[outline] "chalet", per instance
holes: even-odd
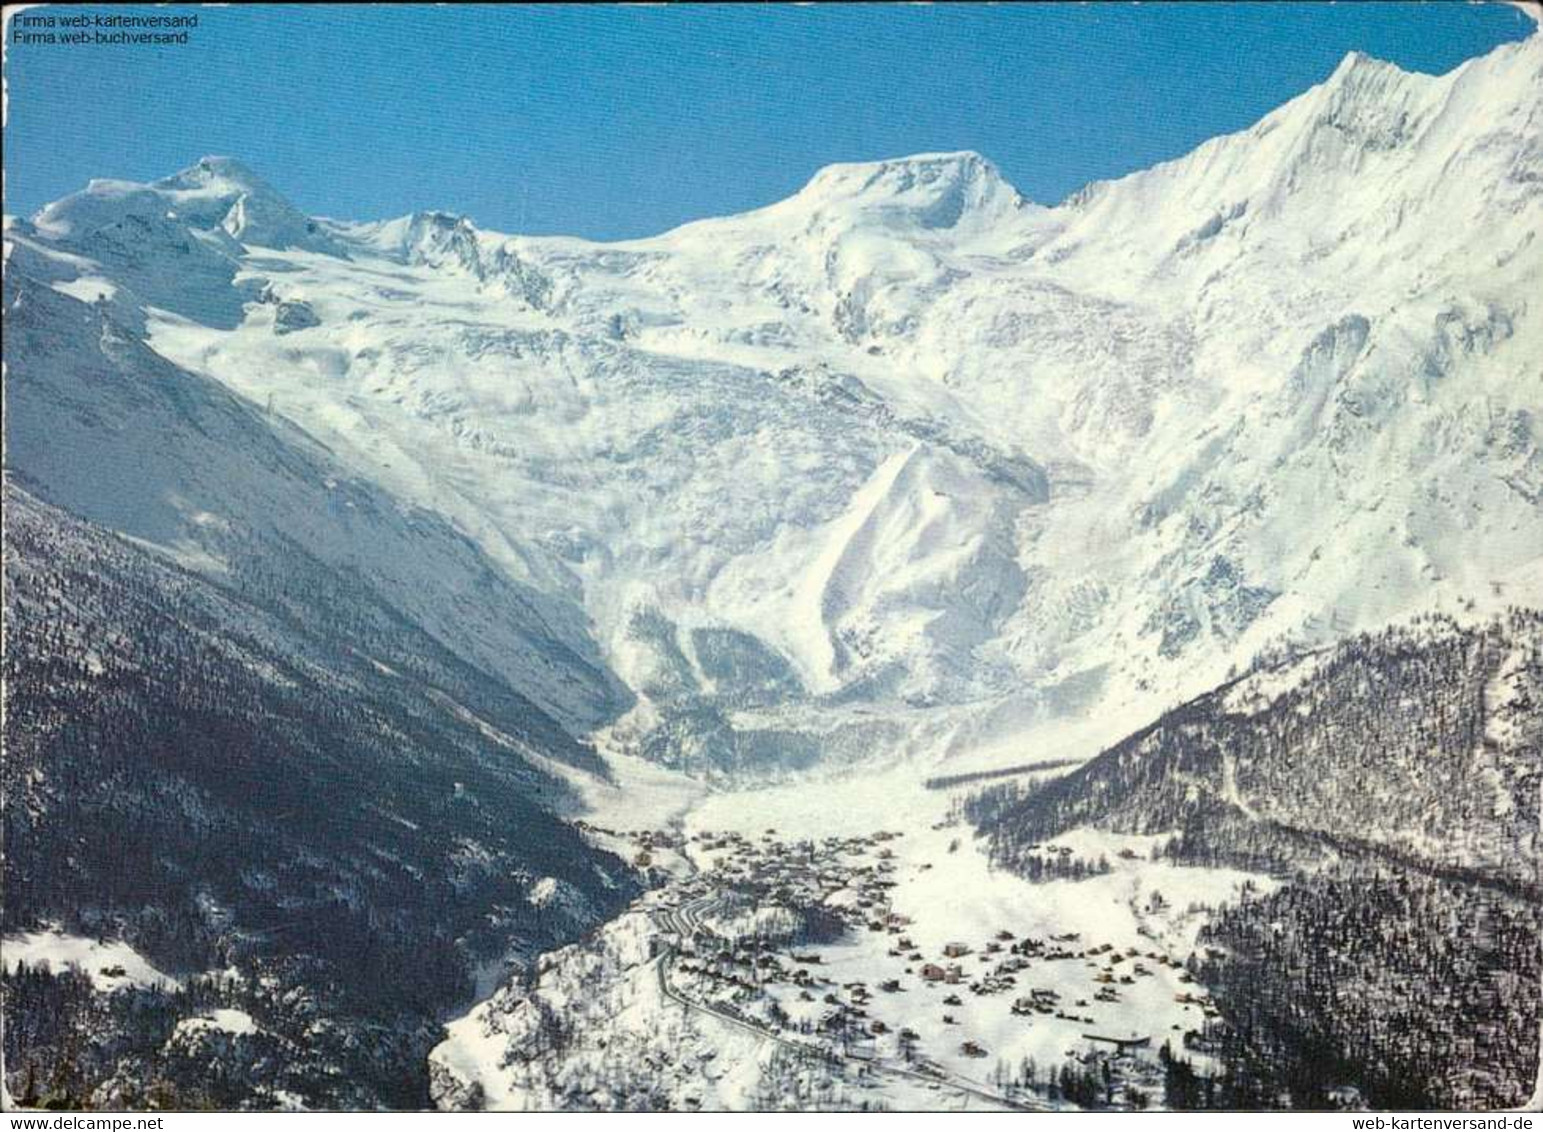
[[[1083,1033],[1083,1038],[1094,1043],[1104,1043],[1113,1046],[1117,1056],[1131,1056],[1136,1050],[1149,1047],[1151,1041],[1150,1036],[1138,1036],[1134,1034],[1127,1038],[1122,1038],[1089,1033]]]
[[[953,941],[945,944],[943,951],[945,956],[952,958],[957,958],[970,954],[971,950],[969,946],[961,942]]]
[[[951,984],[957,984],[963,981],[962,968],[957,964],[949,964],[945,969],[944,982]]]
[[[943,967],[932,963],[925,963],[920,970],[920,977],[927,982],[940,982],[946,978],[947,973]]]
[[[971,1040],[967,1040],[960,1045],[960,1052],[966,1056],[977,1058],[983,1058],[987,1056],[988,1051],[983,1047]]]
[[[1058,1001],[1060,996],[1056,991],[1044,988],[1035,988],[1029,996],[1020,997],[1013,1002],[1012,1013],[1020,1015],[1026,1015],[1032,1012],[1048,1014],[1054,1010],[1054,1004]]]

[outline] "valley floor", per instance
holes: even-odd
[[[753,1108],[762,1107],[1039,1109],[1072,1105],[1058,1087],[1067,1072],[1097,1089],[1099,1103],[1123,1107],[1161,1106],[1164,1078],[1157,1054],[1165,1044],[1205,1071],[1205,1031],[1215,1009],[1185,968],[1208,908],[1237,899],[1245,885],[1268,891],[1270,879],[1231,870],[1179,867],[1152,859],[1160,839],[1081,832],[1044,847],[1046,859],[1080,864],[1092,875],[1034,883],[992,867],[946,790],[927,790],[913,774],[897,773],[686,798],[673,786],[653,828],[630,828],[602,805],[585,835],[650,871],[658,885],[585,941],[554,953],[450,1027],[450,1038],[433,1053],[436,1097],[442,1105],[523,1109],[580,1107]]]

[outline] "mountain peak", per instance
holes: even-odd
[[[479,277],[483,275],[477,228],[466,216],[439,210],[425,210],[411,214],[403,227],[401,254],[411,263],[442,264],[448,262],[456,263]]]
[[[210,195],[231,196],[244,193],[250,195],[282,199],[276,191],[250,167],[234,158],[210,155],[200,158],[196,163],[171,176],[154,183],[154,187],[163,191],[184,192],[203,190]]]
[[[927,153],[876,162],[831,164],[819,170],[792,200],[806,207],[880,213],[900,217],[925,228],[951,228],[971,217],[994,219],[1023,208],[1027,203],[990,160],[975,151]]]
[[[205,156],[191,166],[149,187],[173,199],[177,212],[196,227],[221,227],[231,236],[246,243],[276,248],[302,247],[337,254],[338,247],[316,222],[303,213],[246,164],[229,156]]]
[[[1411,74],[1393,63],[1354,50],[1347,53],[1322,86],[1332,100],[1341,100],[1347,98],[1380,97],[1409,78]]]
[[[1344,56],[1331,75],[1331,80],[1344,78],[1354,74],[1372,74],[1392,71],[1402,73],[1396,65],[1377,58],[1359,50],[1351,50]]]
[[[190,172],[194,169],[206,175],[223,177],[228,179],[241,181],[254,185],[261,185],[265,184],[257,174],[246,164],[232,157],[216,155],[206,155],[199,160],[193,168],[185,172]]]

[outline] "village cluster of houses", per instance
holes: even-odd
[[[912,937],[913,919],[891,907],[891,893],[898,884],[893,832],[784,842],[771,828],[758,837],[735,832],[603,831],[635,842],[639,867],[649,867],[663,850],[689,852],[709,864],[694,876],[674,883],[660,919],[664,948],[673,955],[677,971],[722,1012],[771,1028],[803,1028],[854,1059],[872,1058],[878,1039],[890,1036],[909,1064],[926,1068],[918,1033],[878,1017],[881,998],[928,986],[948,988],[938,1020],[944,1026],[960,1026],[962,996],[1012,995],[1011,1012],[1030,1021],[1040,1014],[1086,1026],[1081,1037],[1121,1059],[1150,1046],[1151,1035],[1110,1036],[1098,1032],[1097,1005],[1120,1002],[1122,989],[1154,976],[1161,966],[1177,969],[1179,982],[1194,982],[1180,961],[1153,950],[1084,944],[1077,933],[1021,938],[1004,928],[977,946],[955,939],[929,955]],[[818,946],[805,931],[811,915],[823,917],[826,931],[883,933],[893,938],[886,951],[898,970],[874,984],[825,978]],[[1059,973],[1053,982],[1062,989],[1018,984],[1035,965],[1081,961],[1089,970],[1089,998],[1062,997],[1071,980]],[[772,990],[778,983],[796,990],[795,1000],[808,1006],[796,1024]],[[957,1052],[966,1057],[987,1057],[991,1052],[975,1038],[957,1031]],[[1175,999],[1212,1017],[1215,1010],[1203,996],[1187,990]],[[722,927],[733,914],[753,927],[733,933]],[[787,918],[755,914],[789,910]]]

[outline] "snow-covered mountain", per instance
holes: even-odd
[[[610,717],[628,702],[625,689],[608,676],[590,644],[583,612],[511,578],[441,516],[392,496],[345,465],[302,429],[203,375],[185,371],[148,346],[139,328],[156,307],[136,291],[90,275],[62,283],[52,276],[75,267],[74,254],[18,233],[9,233],[6,280],[7,464],[50,502],[159,548],[209,577],[262,589],[296,570],[297,559],[308,559],[372,590],[396,613],[421,626],[447,651],[500,678],[576,732]],[[140,273],[166,287],[185,286],[157,241],[133,253]],[[99,248],[108,238],[101,229],[76,229],[70,247]],[[190,295],[207,300],[206,275],[195,270]],[[285,591],[282,600],[303,608],[304,596]],[[56,216],[78,212],[65,203],[45,211]],[[171,254],[200,246],[191,234]]]
[[[239,162],[215,157],[149,186],[102,180],[8,228],[12,464],[53,501],[219,571],[225,524],[267,529],[370,576],[455,649],[507,676],[579,735],[685,766],[770,775],[800,765],[911,751],[985,757],[1067,712],[1110,719],[1111,734],[1285,638],[1313,645],[1433,605],[1525,598],[1543,539],[1537,412],[1543,401],[1543,334],[1531,298],[1541,281],[1543,50],[1536,36],[1433,78],[1353,54],[1324,82],[1243,132],[1047,209],[1023,200],[984,157],[965,152],[828,168],[782,203],[623,244],[501,236],[440,212],[363,225],[307,218]],[[138,382],[177,368],[236,417],[264,417],[245,439],[144,412]],[[282,469],[258,450],[285,430],[310,466]],[[448,526],[428,540],[406,533],[411,524]]]
[[[621,245],[500,236],[439,212],[370,225],[309,220],[239,162],[213,157],[151,186],[100,181],[9,229],[9,271],[103,308],[144,340],[135,364],[174,363],[242,394],[330,448],[347,476],[378,484],[466,533],[579,653],[592,618],[595,655],[638,699],[610,738],[682,765],[765,770],[887,748],[966,749],[1013,737],[1044,715],[1100,707],[1121,717],[1205,685],[1277,637],[1318,641],[1446,599],[1492,594],[1543,547],[1543,468],[1537,441],[1543,333],[1528,298],[1543,282],[1539,44],[1535,36],[1433,79],[1352,54],[1329,79],[1242,133],[1047,209],[1027,202],[978,154],[940,154],[823,170],[790,200]],[[226,520],[259,512],[284,531],[305,528],[295,511],[339,507],[319,477],[293,509],[227,497],[246,470],[198,463],[202,513]],[[411,587],[439,570],[404,550],[352,542],[347,553]],[[36,476],[47,456],[25,442],[45,410],[13,401],[14,465]],[[190,494],[162,470],[140,511]],[[60,500],[100,517],[102,491],[82,481]],[[20,392],[57,366],[12,354]],[[606,713],[574,708],[566,715],[583,730]],[[160,423],[133,430],[153,453]],[[102,487],[137,490],[121,473]],[[73,454],[57,474],[83,475]]]
[[[1533,36],[1433,78],[1352,54],[1329,78],[1244,131],[1048,208],[1025,200],[984,156],[950,152],[827,168],[787,201],[624,243],[501,235],[439,210],[371,223],[309,217],[239,161],[211,157],[153,184],[102,181],[5,227],[5,467],[28,553],[6,560],[13,682],[60,672],[65,683],[25,689],[33,715],[8,714],[11,787],[33,806],[6,815],[34,845],[7,858],[11,881],[61,870],[78,891],[5,906],[31,947],[68,929],[120,935],[157,965],[182,916],[205,951],[235,948],[249,984],[199,983],[164,1007],[194,1026],[152,1059],[241,1010],[256,1029],[220,1041],[281,1072],[239,1103],[424,1103],[436,1020],[504,959],[567,940],[632,894],[607,849],[654,860],[628,782],[687,782],[631,760],[638,755],[727,787],[789,786],[713,796],[693,820],[698,844],[773,810],[812,841],[835,808],[866,837],[891,817],[858,811],[903,783],[907,876],[983,935],[1028,908],[1035,933],[1062,930],[1054,899],[997,892],[985,858],[958,849],[924,774],[955,782],[1040,760],[1085,759],[1267,655],[1291,658],[1434,610],[1460,616],[1543,600],[1543,72],[1543,37]],[[359,817],[352,837],[279,840],[250,868],[232,847],[288,821],[249,798],[213,808],[224,766],[59,739],[65,691],[104,710],[277,742],[283,789]],[[137,920],[118,908],[114,861],[68,854],[83,802],[60,781],[89,781],[111,754],[125,787],[85,798],[112,815],[150,795],[218,819],[224,891],[171,883]],[[679,1032],[636,1014],[635,1048],[736,1024],[672,996],[640,934],[671,920],[659,902],[567,953],[549,980],[566,1010],[570,974],[609,961]],[[297,907],[390,933],[378,998],[314,1007],[335,955],[264,943]],[[374,1069],[401,1087],[309,1093],[267,1042],[300,1040],[317,1013],[342,1024],[339,1059],[357,1053],[359,1026],[386,1026],[395,1052]],[[471,1020],[523,1042],[546,1040],[511,983]],[[574,830],[560,818],[600,795],[630,804],[627,834]],[[450,1089],[512,1087],[495,1064],[441,1062]],[[1420,809],[1434,776],[1413,762],[1382,791]],[[433,985],[397,960],[435,922]],[[1116,934],[1133,946],[1165,916],[1130,902]],[[260,1000],[268,959],[300,997],[279,1012]],[[836,783],[816,816],[802,771],[865,771]],[[574,1082],[533,1072],[519,1096],[562,1097]],[[342,766],[311,746],[331,726],[351,738]],[[419,897],[448,885],[464,925]],[[245,698],[208,704],[210,671]],[[1216,797],[1259,784],[1217,769]],[[448,789],[412,802],[423,765]],[[722,1097],[756,1095],[751,1064]],[[1145,855],[1099,890],[1146,877]],[[621,1059],[595,1034],[595,1065]],[[1188,949],[1198,925],[1166,925]]]
[[[794,197],[750,214],[694,223],[652,239],[613,244],[496,235],[441,212],[364,225],[307,219],[238,162],[212,158],[151,186],[101,181],[9,229],[10,271],[91,302],[162,358],[237,392],[328,448],[344,477],[377,485],[464,533],[572,651],[627,689],[564,713],[580,734],[605,726],[608,706],[636,700],[602,739],[683,766],[758,773],[882,752],[992,752],[1059,714],[1096,712],[1122,724],[1211,684],[1271,641],[1317,643],[1438,603],[1515,597],[1543,542],[1537,412],[1543,401],[1543,335],[1531,296],[1543,281],[1539,43],[1535,37],[1433,78],[1353,54],[1327,80],[1243,132],[1047,209],[1023,200],[985,158],[966,152],[826,168]],[[419,590],[413,552],[354,544],[349,553]],[[218,497],[196,509],[227,520],[259,509],[281,530],[304,524],[270,505]],[[203,492],[223,496],[244,474],[198,466]],[[100,492],[81,482],[62,501],[101,515]],[[44,411],[16,402],[12,428],[42,427]],[[334,490],[314,482],[305,510],[338,505]]]

